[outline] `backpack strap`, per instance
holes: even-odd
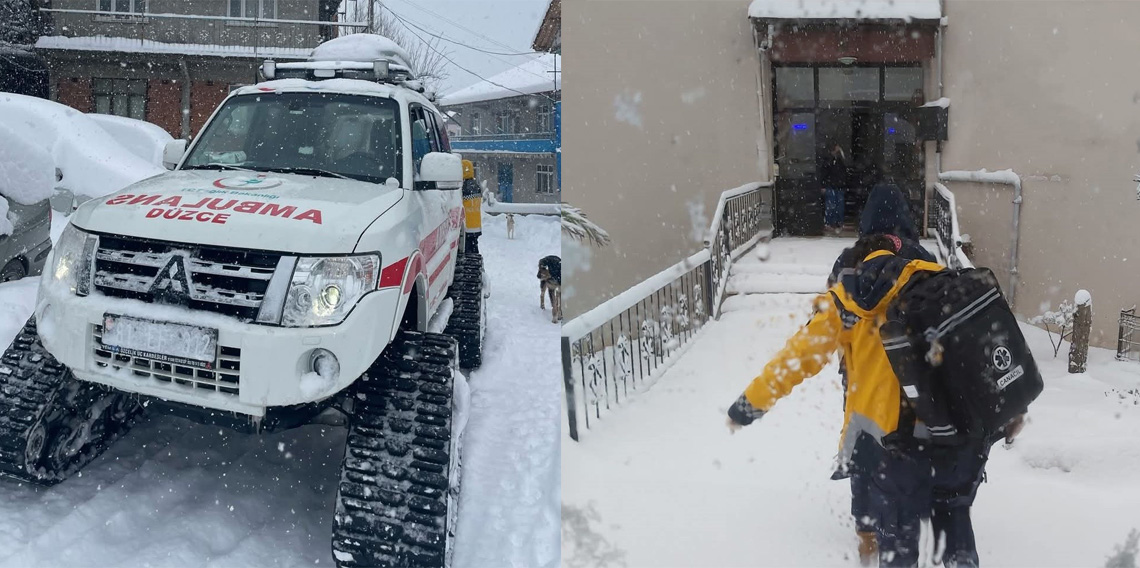
[[[845,330],[850,330],[857,324],[860,319],[860,316],[846,308],[838,296],[834,291],[829,291],[836,308],[839,312],[842,323]]]

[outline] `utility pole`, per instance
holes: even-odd
[[[378,0],[368,0],[367,16],[368,20],[368,25],[367,29],[368,33],[372,34],[376,33],[375,24],[375,10],[376,4],[379,4]]]

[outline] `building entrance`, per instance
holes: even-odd
[[[862,208],[871,189],[879,182],[895,183],[909,198],[916,221],[922,219],[924,191],[924,149],[916,128],[918,108],[923,102],[921,66],[840,66],[803,65],[775,67],[774,109],[776,162],[778,166],[775,188],[775,222],[777,234],[800,236],[824,235],[824,185],[839,185],[844,203],[843,224],[849,234],[854,234]],[[836,145],[843,166],[841,175],[825,175],[825,166]]]

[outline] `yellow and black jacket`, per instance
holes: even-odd
[[[462,160],[464,179],[462,186],[462,195],[465,219],[465,228],[467,233],[477,235],[481,233],[481,192],[479,184],[475,181],[475,172],[473,163],[467,160]]]
[[[899,430],[902,406],[901,388],[888,359],[879,334],[887,308],[915,273],[921,271],[941,271],[944,266],[922,260],[909,261],[886,251],[876,251],[868,255],[857,271],[849,270],[841,274],[838,282],[816,300],[813,318],[786,342],[785,346],[753,381],[729,411],[730,418],[741,424],[747,424],[760,417],[804,380],[817,374],[827,365],[832,354],[842,348],[848,372],[844,424],[840,440],[840,457],[842,462],[849,460],[859,433],[866,432],[882,445],[884,438]],[[914,433],[916,437],[927,437],[923,424],[917,423]]]

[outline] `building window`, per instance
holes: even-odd
[[[96,78],[93,82],[93,92],[95,103],[95,113],[108,114],[144,120],[146,116],[146,104],[147,80],[112,79]]]
[[[554,181],[555,169],[555,165],[540,164],[536,166],[536,193],[541,194],[551,194],[555,192],[555,185]]]
[[[229,0],[229,17],[242,18],[276,19],[277,15],[277,0]]]
[[[502,134],[513,134],[516,132],[517,118],[515,114],[509,111],[505,111],[498,114],[497,119],[497,133]]]
[[[552,126],[552,120],[551,107],[547,104],[543,104],[538,106],[538,131],[541,133],[547,133],[552,131],[551,124]]]
[[[481,115],[477,112],[473,112],[471,115],[470,126],[470,135],[482,135],[482,119]]]
[[[146,13],[146,0],[98,0],[96,10],[102,12],[122,12],[140,14]]]

